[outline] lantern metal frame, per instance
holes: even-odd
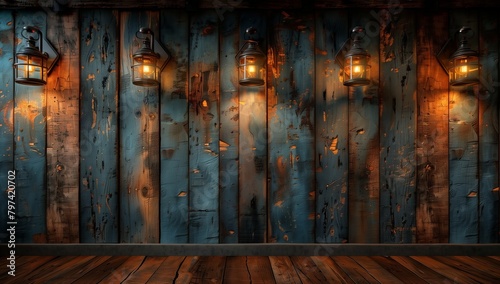
[[[41,86],[47,84],[47,79],[50,73],[59,59],[60,55],[48,40],[43,37],[43,33],[37,27],[29,26],[24,26],[20,35],[26,40],[26,45],[20,48],[16,53],[14,66],[15,72],[15,82],[20,84],[32,86]]]
[[[242,86],[246,86],[250,87],[257,86],[261,86],[265,84],[265,71],[266,55],[261,49],[257,40],[254,38],[257,33],[257,29],[250,27],[246,29],[245,36],[245,42],[240,49],[236,56],[238,67],[239,84]],[[251,72],[246,68],[252,67],[250,66],[254,66],[255,70]],[[254,74],[253,77],[249,75]],[[251,62],[252,64],[248,63]]]
[[[479,53],[468,46],[468,39],[472,38],[471,27],[463,26],[458,32],[459,36],[461,36],[460,43],[457,47],[457,41],[453,38],[448,39],[436,56],[440,64],[449,77],[449,82],[450,86],[466,86],[479,84],[480,81],[479,76],[480,67],[479,60]],[[458,79],[459,73],[466,74]]]
[[[170,56],[167,51],[160,42],[157,41],[154,36],[154,32],[149,28],[145,27],[141,27],[135,34],[136,38],[142,40],[142,45],[132,56],[133,63],[131,67],[132,71],[132,84],[143,87],[157,87],[160,83],[161,73],[167,64],[170,58]],[[152,76],[138,76],[144,74],[146,68],[148,68],[148,73],[152,74]],[[154,70],[149,70],[150,67]]]
[[[349,39],[345,41],[335,56],[335,59],[343,70],[343,85],[348,86],[364,86],[370,84],[371,80],[370,78],[371,66],[369,63],[371,56],[362,46],[363,39],[366,34],[366,30],[362,26],[357,26],[352,29]],[[353,78],[353,67],[357,66],[360,70],[356,72],[363,75],[359,78]],[[354,61],[358,61],[358,64],[355,64]]]

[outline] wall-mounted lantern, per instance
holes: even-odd
[[[38,28],[30,26],[24,26],[21,35],[26,41],[26,45],[20,48],[16,54],[14,66],[15,70],[15,82],[26,85],[36,86],[45,85],[47,81],[47,77],[50,72],[59,58],[59,55],[52,45],[43,37],[42,33]]]
[[[336,59],[343,69],[343,84],[346,86],[362,86],[370,84],[370,75],[371,67],[369,64],[370,54],[365,49],[361,47],[362,40],[366,33],[365,29],[357,25],[352,31],[350,40],[346,41],[337,54]],[[345,52],[349,41],[352,41],[351,46],[347,52]]]
[[[136,33],[136,37],[142,41],[141,47],[133,54],[132,77],[132,84],[144,87],[153,87],[158,86],[160,82],[159,77],[169,58],[168,54],[161,44],[155,40],[153,31],[149,28],[141,27]],[[154,52],[156,48],[158,52]]]
[[[243,86],[260,86],[264,85],[266,56],[259,46],[257,41],[251,37],[256,34],[257,30],[255,28],[251,27],[246,30],[246,35],[248,37],[236,56],[238,61],[239,77],[239,84]]]
[[[449,76],[449,82],[451,86],[463,86],[477,84],[479,83],[479,72],[480,68],[478,52],[471,49],[468,45],[467,38],[470,38],[471,27],[462,27],[459,31],[461,38],[460,44],[456,50],[452,53],[453,44],[451,44],[451,39],[445,44],[437,56],[440,63]]]

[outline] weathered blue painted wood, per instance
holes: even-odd
[[[415,214],[416,182],[416,161],[415,150],[417,71],[416,66],[416,33],[414,11],[406,10],[400,13],[392,13],[386,10],[382,16],[380,40],[380,79],[381,99],[380,142],[381,146],[380,157],[380,243],[415,243],[415,229],[416,223]]]
[[[14,83],[12,67],[12,61],[14,57],[14,21],[12,11],[4,10],[0,12],[0,48],[1,51],[0,56],[0,181],[3,183],[1,193],[2,197],[1,200],[6,200],[0,203],[0,212],[6,212],[2,214],[7,214],[8,200],[15,201],[7,198],[15,195],[15,180],[11,180],[10,188],[12,193],[8,194],[9,184],[9,171],[14,170],[14,155],[13,116],[14,98],[13,94],[14,90]],[[0,242],[5,243],[8,241],[7,226],[7,222],[0,222]]]
[[[80,54],[79,50],[80,44],[78,29],[78,13],[72,12],[65,15],[49,14],[47,21],[48,31],[47,37],[57,49],[60,55],[60,60],[48,79],[47,86],[47,202],[47,241],[56,243],[79,242],[79,131],[80,69]]]
[[[118,156],[118,141],[117,137],[118,125],[118,104],[118,64],[119,56],[117,42],[119,36],[117,32],[117,14],[109,10],[85,10],[80,13],[81,30],[80,41],[80,62],[81,66],[80,81],[81,104],[80,113],[80,232],[81,242],[119,242],[119,213],[118,209],[119,201],[117,168]]]
[[[270,75],[268,98],[269,152],[269,171],[270,183],[269,194],[270,230],[268,234],[268,242],[314,242],[314,207],[315,197],[314,174],[314,78],[314,24],[312,15],[304,12],[299,16],[286,13],[273,14],[272,30],[270,32],[270,65],[268,66]]]
[[[480,12],[479,31],[480,43],[479,43],[481,70],[481,83],[479,91],[479,163],[480,167],[479,200],[480,204],[479,219],[479,239],[481,243],[494,243],[499,242],[500,238],[499,215],[499,163],[498,159],[499,155],[499,93],[498,89],[499,85],[499,74],[498,65],[499,47],[498,36],[500,31],[498,27],[498,13],[489,12]]]
[[[450,198],[450,234],[449,239],[451,243],[478,243],[478,133],[479,129],[478,112],[478,99],[472,86],[465,87],[450,87],[449,98],[449,136]],[[478,16],[475,11],[450,11],[450,35],[456,34],[454,38],[458,40],[458,30],[463,26],[469,26],[474,32],[468,42],[472,49],[478,50]]]
[[[240,163],[239,188],[239,217],[240,227],[239,242],[251,243],[258,242],[266,242],[267,216],[267,148],[268,142],[266,113],[267,109],[266,86],[258,87],[246,87],[240,86],[239,91],[239,159]],[[257,33],[255,37],[264,53],[267,49],[266,36],[266,15],[257,11],[246,11],[241,14],[239,29],[240,46],[244,44],[246,28],[253,27],[257,29]]]
[[[446,73],[441,67],[435,55],[439,52],[448,38],[448,12],[441,12],[429,15],[423,11],[418,13],[416,23],[418,28],[417,43],[417,83],[418,87],[417,140],[417,178],[416,235],[418,243],[447,243],[449,232],[449,200],[448,195],[449,191],[448,148],[448,77]]]
[[[141,27],[150,27],[157,36],[159,33],[159,12],[122,12],[120,16],[121,35],[120,66],[121,66],[119,103],[120,113],[119,117],[120,135],[120,242],[139,242],[150,243],[159,242],[159,208],[160,186],[159,168],[160,164],[159,153],[159,91],[157,87],[142,87],[133,85],[131,79],[132,54],[142,45],[141,41],[134,36]]]
[[[17,213],[16,242],[46,242],[46,151],[46,99],[45,86],[28,86],[15,83],[14,133],[15,143],[14,147],[15,155],[14,167],[16,171],[16,205]],[[41,11],[19,11],[15,18],[15,37],[20,39],[16,50],[25,45],[21,33],[24,26],[32,25],[39,28],[45,37],[46,33],[46,14]]]
[[[220,218],[220,243],[234,243],[238,242],[239,231],[238,224],[238,183],[239,177],[238,173],[239,161],[239,134],[238,123],[241,118],[238,93],[238,76],[237,65],[235,57],[239,49],[239,27],[238,20],[239,18],[237,13],[226,13],[223,20],[220,24],[220,93],[220,170],[219,174],[220,192],[219,212]]]
[[[218,108],[219,92],[219,41],[218,18],[215,12],[207,10],[192,14],[190,26],[189,80],[189,193],[189,243],[219,243],[219,238],[219,112]]]
[[[357,242],[374,243],[379,241],[379,111],[379,22],[368,10],[355,11],[351,16],[350,28],[361,25],[367,30],[363,45],[371,56],[371,83],[367,86],[349,88],[349,213],[349,242]]]
[[[188,243],[188,237],[188,140],[188,78],[189,22],[187,13],[179,10],[162,10],[160,17],[161,22],[160,29],[160,39],[170,54],[171,58],[161,76],[160,132],[161,148],[161,165],[160,235],[162,243]]]
[[[315,50],[316,72],[316,118],[316,224],[316,242],[338,243],[347,241],[348,235],[348,191],[348,120],[348,90],[339,79],[341,75],[341,67],[334,59],[336,54],[342,45],[349,36],[348,17],[347,11],[335,11],[318,12],[316,20],[316,46]]]

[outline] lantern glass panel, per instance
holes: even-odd
[[[157,59],[153,57],[142,56],[144,57],[140,57],[134,58],[133,73],[134,82],[140,85],[157,85],[158,83],[159,71],[157,67],[156,68],[156,63]]]
[[[452,66],[450,69],[449,73],[450,85],[466,85],[470,84],[477,83],[479,76],[479,60],[477,56],[461,56],[452,60]]]
[[[249,55],[245,55],[240,58],[239,67],[239,74],[240,82],[251,81],[257,81],[263,83],[265,72],[264,64],[265,62],[264,58],[259,56]]]
[[[362,55],[352,55],[345,58],[344,79],[344,83],[351,85],[364,85],[369,83],[371,67],[368,63],[369,57]]]
[[[17,55],[16,74],[16,80],[23,83],[36,85],[45,83],[47,75],[47,62],[45,58],[32,55],[20,54]]]

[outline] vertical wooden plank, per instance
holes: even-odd
[[[268,87],[269,162],[269,172],[270,182],[269,203],[270,221],[268,237],[269,242],[314,242],[314,208],[315,196],[314,173],[314,47],[314,26],[313,15],[309,13],[300,13],[293,15],[284,12],[273,16],[272,30],[270,34],[269,61],[268,71],[272,72]]]
[[[493,13],[489,11],[482,11],[480,15],[479,28],[480,46],[479,46],[481,65],[481,83],[479,91],[479,172],[480,173],[479,196],[480,209],[479,214],[479,239],[481,243],[496,243],[500,241],[499,214],[499,163],[498,159],[499,145],[499,122],[498,118],[499,112],[499,93],[498,89],[499,75],[498,65],[499,47],[498,36],[499,32],[498,25],[498,13]]]
[[[478,99],[475,93],[475,86],[455,87],[450,86],[449,95],[449,155],[450,181],[450,233],[449,240],[453,243],[478,243],[478,238],[478,126]],[[463,26],[470,26],[473,32],[468,40],[469,46],[474,50],[478,50],[478,16],[476,11],[461,11],[455,10],[450,13],[450,24],[449,31],[451,35],[455,33],[455,40],[460,40],[457,31]]]
[[[0,212],[7,212],[8,188],[8,170],[14,170],[14,157],[13,153],[14,149],[13,122],[14,92],[14,79],[13,75],[12,64],[14,57],[14,20],[12,11],[6,10],[0,11],[0,89],[0,181],[5,184],[0,185],[2,198],[6,202],[1,202],[0,207]],[[8,241],[7,226],[5,221],[0,224],[0,242],[6,243]]]
[[[448,208],[449,177],[448,164],[448,76],[441,67],[435,56],[439,51],[448,38],[448,13],[444,12],[433,13],[431,14],[423,11],[418,13],[416,23],[418,28],[417,45],[417,103],[418,107],[417,118],[417,176],[416,237],[418,243],[444,243],[448,242],[449,215]]]
[[[132,55],[143,43],[134,36],[140,27],[150,27],[155,35],[159,35],[159,12],[122,12],[120,25],[121,59],[120,64],[121,70],[119,103],[120,107],[119,123],[120,129],[120,242],[159,242],[159,204],[160,188],[159,165],[159,92],[157,87],[142,87],[133,85],[131,79]]]
[[[60,60],[48,79],[47,86],[48,97],[47,104],[47,187],[47,242],[79,242],[79,141],[79,90],[80,86],[79,49],[78,15],[75,11],[68,14],[62,15],[49,14],[48,19],[48,38],[59,52]]]
[[[161,76],[161,92],[160,117],[161,128],[160,132],[161,154],[161,198],[160,217],[161,225],[160,234],[162,243],[188,243],[188,130],[187,101],[188,88],[187,79],[188,65],[189,23],[187,13],[177,10],[161,10],[160,39],[170,53],[171,58]]]
[[[331,10],[318,12],[316,22],[316,45],[315,49],[316,63],[316,152],[316,242],[347,242],[348,235],[348,202],[347,198],[348,180],[348,91],[340,79],[341,73],[341,68],[334,58],[336,54],[348,37],[348,16],[347,11]]]
[[[208,11],[197,12],[192,15],[190,26],[189,83],[189,180],[189,243],[218,243],[219,239],[219,110],[218,102],[219,98],[219,42],[218,19],[215,11]]]
[[[81,101],[80,114],[80,242],[118,242],[119,210],[118,175],[117,171],[118,153],[118,142],[117,138],[118,124],[118,73],[117,69],[119,62],[117,24],[117,13],[110,10],[82,10],[80,14],[80,48],[81,67],[80,80]]]
[[[220,170],[219,174],[220,192],[220,200],[219,204],[220,208],[220,243],[234,243],[238,242],[239,231],[238,220],[238,181],[239,177],[238,170],[240,157],[239,156],[239,134],[238,123],[241,118],[240,112],[238,90],[238,74],[235,56],[239,49],[239,27],[238,20],[239,18],[237,13],[226,13],[220,24],[220,51],[219,55],[221,68],[220,73],[220,143]]]
[[[349,197],[349,242],[359,242],[372,243],[379,242],[379,111],[379,22],[372,18],[367,10],[356,10],[351,16],[349,31],[355,26],[362,25],[367,32],[362,46],[371,54],[371,83],[367,86],[349,88]]]
[[[380,142],[381,146],[380,159],[380,243],[415,243],[415,230],[416,222],[415,218],[416,172],[415,142],[416,122],[416,93],[417,89],[416,64],[416,41],[414,12],[407,9],[401,12],[395,13],[389,9],[379,12],[384,20],[381,24],[380,31],[380,81],[381,99]]]
[[[266,87],[246,87],[240,86],[239,91],[239,157],[240,162],[239,187],[239,215],[240,220],[239,237],[239,242],[266,242],[267,216],[267,146],[268,142],[266,112],[267,108]],[[239,30],[240,46],[244,44],[246,28],[253,27],[257,29],[257,39],[262,50],[266,52],[266,14],[258,11],[246,11],[241,14]]]
[[[17,213],[16,242],[46,242],[46,159],[46,86],[28,86],[15,83],[14,131],[15,141],[14,149],[15,153],[16,187],[16,205]],[[21,11],[16,14],[15,23],[15,34],[17,46],[16,51],[26,44],[21,35],[23,27],[29,25],[38,27],[46,37],[46,14],[41,11]]]

